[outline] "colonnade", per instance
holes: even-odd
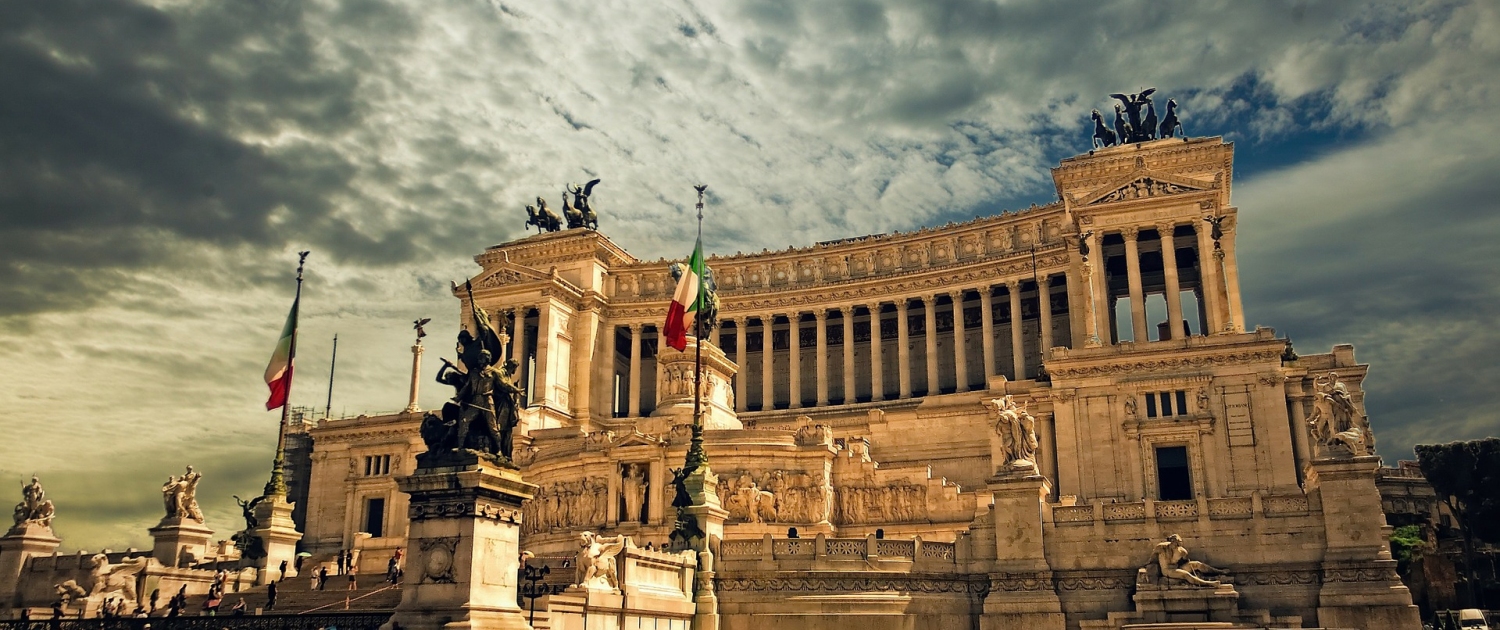
[[[1142,231],[1153,231],[1158,235],[1163,276],[1160,291],[1165,300],[1167,312],[1167,329],[1161,338],[1180,339],[1189,332],[1184,326],[1182,299],[1183,287],[1179,272],[1177,250],[1187,245],[1186,240],[1192,237],[1198,257],[1196,290],[1201,291],[1201,316],[1205,334],[1238,329],[1239,296],[1237,270],[1233,264],[1223,264],[1224,259],[1233,260],[1234,239],[1232,231],[1226,231],[1216,249],[1211,225],[1201,220],[1186,224],[1195,233],[1193,237],[1177,234],[1183,225],[1178,222],[1168,221],[1145,226],[1129,226],[1096,232],[1091,238],[1094,251],[1104,252],[1104,240],[1117,234],[1122,241],[1126,274],[1125,291],[1112,291],[1106,279],[1096,279],[1092,284],[1093,300],[1096,305],[1096,322],[1101,338],[1107,342],[1113,329],[1111,318],[1115,298],[1127,294],[1130,306],[1130,330],[1135,341],[1151,340],[1145,302],[1148,292],[1142,277]]]
[[[968,391],[980,373],[971,373],[969,333],[977,326],[983,383],[1000,373],[1015,380],[1036,377],[1042,349],[1071,344],[1068,333],[1054,344],[1053,304],[1066,304],[1067,279],[1062,273],[1041,278],[1036,296],[1026,295],[1027,310],[1023,311],[1023,292],[1032,288],[1031,279],[1012,280],[1002,284],[960,288],[858,304],[845,304],[734,317],[723,321],[720,342],[741,369],[734,382],[737,411],[749,411],[899,399],[942,393],[941,383],[952,381],[952,391]],[[621,368],[624,416],[633,417],[650,412],[642,378],[651,322],[625,324],[628,334],[627,346],[616,350],[628,360]],[[939,349],[939,316],[951,317],[951,339],[942,331],[947,348]],[[887,383],[887,361],[895,362],[895,383]],[[925,377],[925,391],[915,387],[914,370]],[[978,302],[977,324],[963,316]],[[758,396],[752,401],[751,380],[760,382]],[[914,343],[922,343],[922,357],[914,357]],[[814,378],[804,385],[803,370],[811,370]],[[920,317],[921,330],[913,331],[912,318]],[[1002,334],[1008,336],[1009,344],[996,343]],[[805,334],[811,341],[809,349],[801,345]],[[839,343],[842,347],[830,354],[830,344]],[[885,344],[894,341],[894,357]]]

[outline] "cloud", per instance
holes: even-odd
[[[411,319],[435,315],[434,332],[457,325],[447,282],[472,273],[475,252],[525,233],[522,208],[541,195],[555,205],[563,184],[603,178],[594,198],[606,233],[641,258],[682,255],[695,183],[711,185],[707,241],[712,252],[753,251],[965,219],[1052,198],[1049,167],[1088,147],[1088,110],[1112,106],[1107,94],[1152,85],[1181,104],[1188,132],[1236,140],[1245,292],[1251,318],[1291,333],[1305,352],[1352,340],[1373,363],[1369,403],[1386,454],[1404,451],[1413,440],[1494,432],[1482,383],[1492,379],[1493,261],[1493,120],[1500,38],[1500,9],[1483,2],[1018,2],[878,0],[503,4],[498,2],[60,1],[0,6],[0,234],[0,399],[26,437],[0,446],[0,478],[56,477],[70,546],[141,546],[162,472],[138,460],[208,468],[203,501],[221,534],[239,517],[226,495],[259,487],[275,419],[261,410],[261,373],[291,299],[293,252],[311,248],[294,403],[323,406],[332,335],[341,336],[333,415],[404,407]],[[443,393],[426,387],[424,404],[440,403]]]

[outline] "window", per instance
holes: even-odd
[[[1187,446],[1168,446],[1155,448],[1156,457],[1158,490],[1158,499],[1163,501],[1180,500],[1192,500],[1193,496]]]
[[[367,498],[365,504],[365,524],[364,531],[374,537],[382,537],[383,533],[385,502],[385,498],[381,497]]]
[[[376,476],[389,475],[391,471],[390,467],[391,459],[391,455],[377,455],[373,456],[365,456],[364,461],[364,476]]]
[[[1188,415],[1185,390],[1177,390],[1173,391],[1145,393],[1146,413],[1148,418],[1180,416]]]

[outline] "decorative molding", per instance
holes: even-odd
[[[1049,374],[1055,379],[1077,378],[1187,369],[1279,361],[1281,351],[1274,349],[1181,357],[1138,359],[1091,365],[1082,365],[1074,367],[1048,365]]]
[[[731,578],[715,577],[715,584],[718,590],[752,592],[839,592],[954,593],[982,597],[988,594],[991,585],[986,581],[961,578],[943,579],[934,577],[848,578]]]

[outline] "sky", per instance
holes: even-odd
[[[1099,2],[1071,0],[570,0],[508,3],[478,0],[0,0],[0,340],[0,500],[19,500],[20,483],[37,473],[57,505],[62,550],[149,547],[163,478],[192,464],[205,474],[198,496],[219,539],[244,526],[230,495],[258,495],[274,448],[277,413],[264,411],[263,373],[293,296],[296,251],[309,250],[293,404],[324,408],[333,335],[339,335],[333,416],[400,410],[406,401],[413,319],[429,316],[439,338],[459,325],[448,282],[468,277],[482,248],[524,236],[524,206],[543,195],[556,208],[564,184],[602,178],[592,197],[604,232],[638,258],[682,257],[691,246],[692,184],[710,185],[704,246],[720,255],[942,224],[1053,201],[1049,167],[1090,147],[1089,110],[1113,105],[1107,94],[1156,86],[1158,101],[1176,98],[1186,133],[1235,142],[1241,279],[1248,324],[1274,327],[1306,355],[1348,342],[1371,367],[1366,402],[1386,463],[1411,456],[1411,445],[1500,434],[1500,366],[1500,107],[1500,4],[1456,1]],[[422,405],[439,406],[443,391],[425,387]]]

